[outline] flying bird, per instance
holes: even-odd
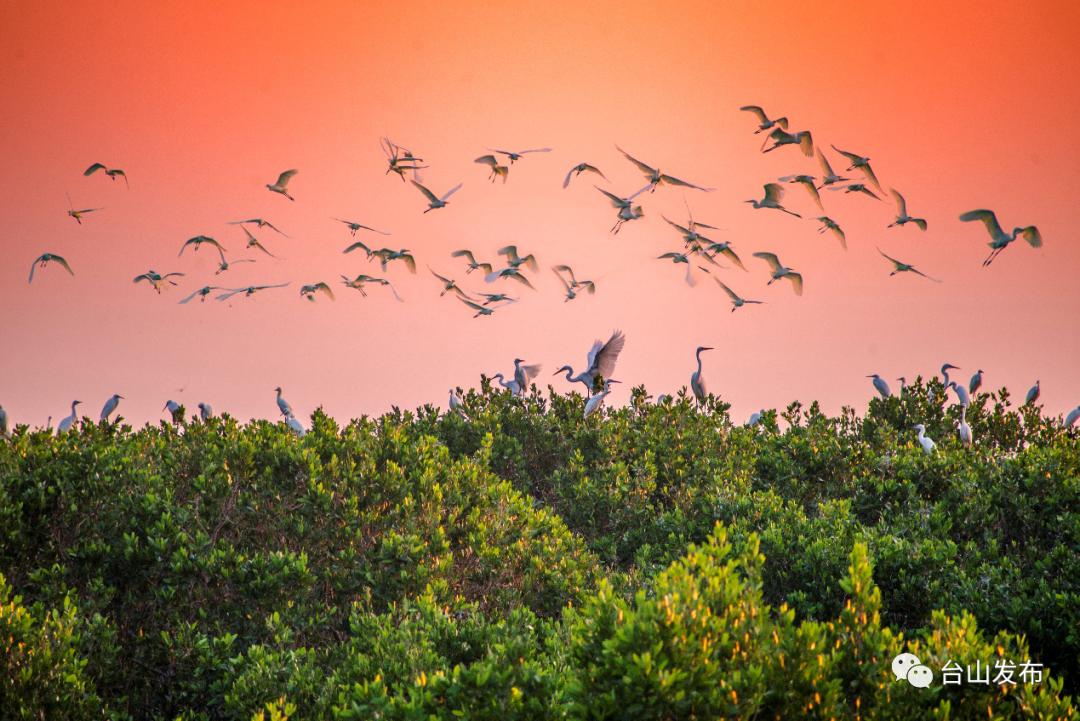
[[[483,263],[476,261],[474,254],[468,249],[455,250],[451,253],[451,257],[465,257],[468,263],[466,275],[476,270],[482,270],[485,275],[492,272],[492,264],[488,263]]]
[[[755,209],[768,208],[780,210],[800,219],[802,216],[786,209],[779,203],[785,192],[783,187],[776,183],[769,183],[764,185],[765,197],[760,201],[751,199],[743,202],[751,204]]]
[[[89,176],[100,170],[112,180],[115,181],[117,177],[124,177],[126,187],[129,187],[128,179],[124,170],[117,168],[109,168],[101,163],[94,163],[87,168],[84,172],[84,176]]]
[[[893,271],[888,275],[892,276],[902,272],[911,272],[935,282],[941,283],[940,279],[933,278],[923,273],[910,264],[906,264],[887,255],[878,248],[878,252],[885,258],[892,263],[894,267]]]
[[[566,295],[565,301],[569,301],[575,299],[579,288],[583,288],[588,294],[594,294],[596,289],[594,281],[588,280],[578,281],[572,268],[568,265],[557,265],[552,268],[553,271],[563,284]],[[565,273],[569,276],[569,280],[562,275]]]
[[[606,180],[608,180],[606,176],[595,166],[588,163],[582,162],[572,167],[567,173],[563,182],[562,186],[565,190],[571,181],[572,177],[576,177],[584,172],[592,172],[597,174]]]
[[[509,303],[517,302],[519,300],[503,293],[479,293],[480,296],[485,299],[483,305],[487,305],[500,302]]]
[[[423,162],[423,158],[418,158],[409,150],[392,142],[387,137],[381,137],[380,145],[387,157],[388,167],[384,174],[396,173],[404,183],[406,172],[412,171],[413,180],[419,180],[419,170],[428,167],[418,164]]]
[[[445,207],[448,203],[448,199],[464,185],[460,183],[449,190],[443,196],[438,197],[426,187],[415,180],[411,180],[412,184],[429,200],[429,207],[423,212],[426,213],[432,210]]]
[[[517,268],[522,265],[524,265],[535,272],[538,268],[538,264],[534,255],[530,253],[524,256],[520,256],[516,245],[509,245],[497,250],[497,254],[506,256],[508,266],[512,268]]]
[[[474,162],[480,164],[485,165],[489,167],[489,179],[494,183],[497,178],[501,177],[504,184],[508,178],[509,167],[505,165],[501,165],[494,155],[489,154],[475,158]]]
[[[822,187],[826,187],[837,183],[850,182],[849,178],[839,176],[835,174],[828,160],[822,151],[818,148],[817,152],[818,160],[822,170]]]
[[[260,229],[266,227],[286,237],[290,237],[279,229],[269,221],[261,218],[252,218],[238,221],[229,221],[228,224],[244,225],[251,224],[255,225]]]
[[[731,246],[730,242],[725,241],[721,243],[712,242],[703,248],[702,250],[706,257],[711,261],[717,254],[721,254],[745,272],[746,269],[738,255]]]
[[[766,149],[763,145],[762,153],[768,153],[786,145],[794,145],[798,146],[806,157],[812,157],[814,153],[814,147],[811,131],[802,131],[795,133],[789,133],[780,128],[775,128],[768,136],[766,144],[770,138],[774,144]]]
[[[396,260],[401,260],[406,266],[411,273],[416,274],[416,267],[415,258],[408,249],[402,248],[398,250],[393,250],[388,248],[384,248],[377,251],[372,251],[369,255],[379,257],[380,261],[381,269],[385,272],[389,263]]]
[[[332,218],[346,226],[354,237],[358,231],[365,230],[384,235],[390,235],[389,232],[382,231],[357,222],[338,218]]]
[[[688,286],[695,287],[697,282],[696,278],[693,273],[693,265],[686,253],[668,252],[657,257],[657,259],[669,259],[675,264],[686,264],[686,271],[684,279]]]
[[[927,223],[926,219],[909,216],[907,210],[906,201],[902,195],[894,189],[890,188],[889,192],[892,196],[897,206],[897,216],[893,223],[890,224],[886,227],[892,227],[897,226],[901,227],[908,223],[913,223],[923,231],[927,230]]]
[[[277,257],[265,248],[256,237],[245,227],[241,226],[247,237],[246,248],[255,248],[261,251],[271,257]]]
[[[745,299],[739,296],[726,285],[715,277],[714,280],[729,297],[733,305],[731,312],[733,312],[744,305],[749,304],[763,304],[763,301]]]
[[[535,289],[527,277],[522,274],[516,267],[508,267],[502,269],[493,271],[485,276],[485,282],[492,283],[502,278],[509,278],[521,283],[531,289]]]
[[[658,169],[650,166],[640,161],[627,153],[616,145],[617,150],[621,153],[642,172],[649,182],[650,192],[654,192],[656,187],[663,184],[685,187],[700,190],[706,192],[712,192],[715,188],[706,188],[677,178],[663,173]]]
[[[275,183],[266,185],[267,189],[271,191],[282,195],[286,197],[291,201],[296,200],[287,192],[287,186],[293,176],[297,174],[298,170],[294,169],[290,169],[281,173]]]
[[[575,376],[571,365],[563,365],[552,375],[558,375],[565,372],[565,377],[568,382],[575,383],[583,383],[586,387],[587,397],[597,390],[601,381],[607,379],[612,375],[619,356],[625,346],[626,338],[624,333],[620,330],[615,330],[606,342],[596,338],[588,354],[585,368]]]
[[[470,308],[476,312],[474,318],[482,316],[489,316],[494,313],[494,309],[474,302],[463,297],[458,296],[458,299]]]
[[[146,281],[156,292],[160,294],[162,289],[166,283],[173,286],[178,284],[169,278],[176,277],[183,277],[185,273],[173,272],[161,274],[151,269],[146,272],[135,277],[132,282],[136,284],[142,281]]]
[[[803,278],[801,274],[789,268],[783,266],[780,262],[776,254],[769,252],[755,252],[753,255],[765,261],[770,267],[771,271],[771,277],[767,284],[771,285],[775,280],[784,279],[791,281],[793,290],[797,296],[801,296],[803,292]]]
[[[617,234],[625,222],[636,220],[644,215],[641,205],[633,205],[632,200],[653,186],[650,184],[645,186],[629,196],[622,198],[596,186],[593,186],[611,201],[613,207],[618,208],[616,224],[610,229],[610,233]]]
[[[342,274],[341,278],[346,286],[359,291],[363,297],[368,297],[364,287],[367,283],[371,283],[383,286],[389,287],[395,299],[400,302],[404,302],[390,281],[384,278],[375,277],[367,275],[361,274],[352,279],[350,279]]]
[[[289,285],[289,282],[270,285],[252,286],[244,288],[238,288],[230,289],[226,292],[217,296],[216,299],[222,301],[229,299],[235,295],[243,293],[245,297],[249,297],[262,290],[285,287]]]
[[[100,415],[100,422],[107,422],[110,416],[117,408],[120,400],[124,398],[121,394],[114,394],[105,402]]]
[[[806,175],[790,175],[779,178],[780,181],[790,183],[802,185],[817,205],[823,210],[823,207],[819,192],[815,184],[815,180],[814,176]]]
[[[879,191],[883,190],[872,168],[869,163],[870,158],[846,151],[841,150],[834,145],[832,145],[833,150],[844,156],[850,161],[851,165],[847,170],[852,171],[857,169],[861,171],[866,177]]]
[[[316,283],[304,285],[300,288],[300,295],[313,303],[315,300],[315,293],[320,292],[324,293],[331,301],[335,300],[333,292],[329,285],[325,282],[320,281]]]
[[[758,119],[759,125],[754,134],[758,134],[777,126],[786,130],[788,126],[788,120],[786,116],[770,119],[765,112],[760,106],[752,105],[739,107],[739,111],[745,111],[753,113]]]
[[[214,273],[217,275],[228,270],[233,264],[242,263],[253,263],[256,261],[252,259],[241,259],[231,262],[226,259],[223,249],[218,245],[218,249],[220,260],[218,270]]]
[[[447,292],[452,292],[456,294],[461,298],[471,300],[473,299],[467,294],[457,285],[455,280],[443,276],[435,272],[429,267],[429,272],[443,284],[443,288],[440,293],[440,297],[444,297]]]
[[[829,191],[842,191],[846,194],[854,193],[858,192],[880,201],[883,200],[862,183],[850,183],[845,186],[828,187]]]
[[[203,235],[199,235],[191,238],[184,242],[177,256],[181,256],[190,245],[196,253],[200,246],[204,244],[210,245],[216,248],[221,252],[224,250],[218,241],[211,237]]]
[[[823,224],[818,230],[819,235],[830,230],[840,242],[844,250],[847,250],[846,235],[839,225],[833,220],[827,216],[820,216],[815,219]]]
[[[551,152],[553,148],[547,147],[543,148],[529,149],[515,152],[493,148],[489,148],[487,150],[507,156],[511,164],[522,158],[525,154],[534,153],[544,153]]]
[[[215,290],[226,290],[225,288],[213,286],[205,286],[200,288],[179,301],[178,304],[185,304],[191,301],[197,296],[200,298],[200,302],[205,302],[206,297]]]
[[[1022,238],[1033,248],[1039,248],[1043,245],[1041,235],[1036,226],[1015,227],[1010,234],[1006,234],[999,223],[993,211],[981,209],[966,212],[960,215],[960,220],[965,222],[976,221],[982,222],[991,237],[989,244],[991,252],[981,265],[987,266],[1018,236]]]
[[[102,210],[105,208],[99,207],[95,208],[77,209],[68,209],[67,214],[71,217],[79,224],[82,225],[82,217],[86,214]]]
[[[32,283],[37,267],[43,269],[51,262],[55,262],[60,265],[70,273],[74,277],[74,273],[67,261],[61,256],[51,253],[44,253],[32,262],[31,269],[29,275],[28,283]]]

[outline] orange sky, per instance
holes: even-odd
[[[616,376],[660,394],[687,384],[697,344],[713,345],[704,375],[741,421],[757,408],[820,398],[828,410],[864,402],[874,393],[865,374],[927,376],[947,360],[1021,395],[1039,377],[1047,410],[1057,414],[1080,404],[1079,210],[1080,136],[1070,130],[1080,109],[1079,7],[1071,3],[616,3],[177,3],[7,3],[0,31],[8,62],[0,88],[0,140],[7,168],[0,181],[4,252],[0,275],[0,400],[15,423],[62,418],[74,397],[93,418],[113,391],[127,396],[120,409],[131,422],[157,419],[167,397],[193,408],[200,399],[241,418],[276,416],[272,389],[278,384],[303,418],[319,405],[339,418],[445,400],[448,386],[475,386],[481,372],[510,371],[514,356],[545,364],[544,384],[560,363],[581,364],[591,340],[622,327],[629,337]],[[846,228],[847,253],[813,222],[742,204],[780,175],[818,170],[792,147],[762,156],[745,103],[757,103],[828,143],[869,155],[883,184],[898,188],[931,229],[887,229],[893,204],[825,192],[826,212]],[[448,253],[468,246],[487,259],[509,241],[539,256],[538,293],[509,289],[523,301],[479,320],[440,290],[424,266],[465,281],[463,266]],[[679,269],[654,257],[682,245],[659,215],[682,219],[684,196],[698,219],[722,228],[749,268],[717,273],[740,293],[768,303],[734,312],[713,282],[683,286]],[[337,302],[302,302],[299,285],[379,269],[342,250],[351,239],[330,216],[353,218],[394,233],[364,240],[415,250],[421,272],[388,271],[407,301],[400,305],[376,289],[367,300],[336,284]],[[613,144],[675,175],[717,188],[712,194],[663,188],[643,199],[646,217],[610,236],[613,212],[584,175],[563,192],[559,184],[570,165],[587,160],[605,171],[615,192],[630,193],[644,182]],[[271,219],[293,238],[262,231],[261,240],[284,260],[260,259],[215,278],[212,249],[176,256],[185,238],[208,233],[242,258],[243,233],[225,221],[257,215]],[[421,195],[385,171],[377,139],[384,134],[414,149],[432,165],[423,178],[438,192],[465,181],[448,208],[424,215]],[[987,237],[980,225],[959,223],[958,213],[980,207],[996,209],[1004,226],[1038,224],[1046,243],[1038,252],[1019,242],[984,270]],[[515,164],[506,185],[490,185],[474,160],[487,146],[544,147],[556,150]],[[290,288],[231,303],[176,304],[195,287],[287,282]],[[597,295],[565,304],[549,266],[565,262],[598,283]],[[807,278],[803,298],[768,280],[757,250],[772,250]],[[130,279],[148,269],[185,272],[181,285],[159,296]],[[30,260],[47,250],[69,258],[77,277],[52,266],[27,286]],[[875,246],[945,281],[939,285],[909,275],[893,277]],[[132,188],[80,173],[95,160],[127,170]],[[294,203],[265,191],[280,170],[294,167]],[[80,227],[66,217],[68,192],[78,207],[106,206]],[[805,215],[819,215],[801,188],[792,187],[784,203]],[[493,291],[473,275],[466,289]]]

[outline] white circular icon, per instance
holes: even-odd
[[[897,680],[906,679],[909,671],[914,667],[920,665],[921,661],[917,656],[911,653],[900,653],[892,660],[892,670]]]

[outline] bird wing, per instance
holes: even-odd
[[[514,272],[506,276],[518,281],[530,288],[535,290],[534,286],[531,283],[525,276],[517,272]]]
[[[666,182],[668,184],[696,189],[706,192],[710,192],[716,189],[712,188],[708,188],[685,181],[663,173],[660,177],[662,182]]]
[[[839,226],[834,224],[834,226],[830,228],[839,239],[844,250],[847,250],[846,238],[846,234],[844,232]]]
[[[564,189],[568,188],[571,179],[574,174],[578,169],[577,164],[568,171],[566,175],[562,184],[562,188]]]
[[[590,372],[608,378],[613,374],[616,362],[625,345],[625,334],[620,330],[615,330],[607,342],[602,344],[598,339],[588,355],[587,366]]]
[[[445,284],[449,285],[455,282],[437,273],[436,273],[429,267],[429,272],[435,277],[441,281]]]
[[[565,292],[569,293],[571,289],[570,285],[567,281],[558,271],[558,267],[567,267],[565,266],[557,266],[552,269],[556,275],[564,286]]]
[[[627,201],[625,201],[621,198],[597,186],[593,186],[603,194],[609,198],[612,203],[614,207],[620,208],[627,204]]]
[[[99,170],[107,170],[107,167],[103,164],[99,163],[95,163],[90,166],[84,171],[84,176],[88,176]]]
[[[648,190],[652,187],[652,183],[646,185],[626,198],[626,201],[631,201],[639,195]]]
[[[882,199],[868,188],[864,186],[860,187],[858,192],[861,192],[875,199],[880,201]]]
[[[536,364],[532,365],[523,365],[519,367],[526,379],[526,382],[530,381],[538,375],[542,368],[542,364]]]
[[[905,264],[889,256],[882,251],[877,247],[878,252],[884,257],[892,263],[898,268],[901,266],[905,265]]]
[[[606,180],[608,179],[606,177],[600,169],[592,165],[585,162],[584,166],[584,170],[590,171],[595,173],[599,175]]]
[[[995,239],[1005,234],[992,210],[980,209],[963,213],[958,217],[962,221],[978,221],[982,222],[991,236]]]
[[[1035,225],[1031,225],[1020,229],[1020,235],[1032,248],[1040,248],[1042,245],[1042,241],[1041,234]]]
[[[331,300],[336,300],[332,290],[329,285],[325,282],[319,282],[313,287],[317,291],[322,291],[326,293]]]
[[[741,260],[734,250],[728,246],[719,251],[724,255],[742,270],[746,270]]]
[[[752,112],[759,120],[763,124],[769,121],[764,111],[760,106],[752,105],[748,105],[738,108],[742,111]]]
[[[838,149],[835,145],[831,145],[832,149],[848,158],[853,164],[858,161],[862,159],[862,157],[854,153],[849,152]]]
[[[183,277],[185,274],[181,272],[172,272],[161,275],[161,279],[164,280],[170,277],[176,276],[177,277]]]
[[[477,268],[483,270],[485,274],[490,274],[492,271],[492,263],[476,263]]]
[[[771,183],[764,185],[765,195],[765,200],[770,201],[778,202],[783,198],[785,191],[783,187],[776,183]]]
[[[516,245],[508,245],[495,251],[500,255],[506,255],[510,260],[514,261],[519,260],[519,258]]]
[[[651,177],[657,175],[657,170],[649,166],[630,155],[616,145],[617,150],[621,153],[632,163],[642,171],[642,172]]]
[[[831,177],[835,175],[831,166],[824,154],[819,148],[817,153],[820,166],[821,166],[823,173],[826,177]]]
[[[739,296],[735,293],[727,286],[723,282],[718,279],[714,277],[714,280],[733,302],[740,300]]]
[[[670,225],[685,235],[691,235],[692,231],[688,228],[681,225],[669,219],[665,216],[661,215],[661,218]]]
[[[667,252],[656,258],[659,259],[672,259],[676,263],[678,258],[685,257],[683,254],[676,252]]]
[[[33,278],[35,273],[35,270],[39,262],[43,259],[40,256],[32,262],[31,270],[29,276],[28,283],[32,283]]]
[[[276,185],[284,189],[293,176],[299,171],[295,169],[291,169],[285,171],[280,174],[277,180]]]
[[[474,161],[475,163],[487,165],[493,169],[498,166],[498,162],[494,155],[489,154],[483,156],[477,157]]]
[[[880,184],[874,172],[868,162],[859,167],[866,176],[880,192],[882,186]]]
[[[414,256],[410,254],[405,254],[401,256],[401,258],[412,274],[416,274],[416,264]]]
[[[777,255],[770,252],[755,252],[752,256],[762,259],[768,263],[770,267],[774,272],[782,267]]]
[[[463,249],[451,252],[451,257],[466,257],[471,265],[476,262],[473,254],[470,250]]]
[[[550,152],[554,149],[550,147],[545,147],[543,148],[529,149],[520,151],[518,154],[521,155],[529,153]]]
[[[342,253],[348,253],[352,251],[358,249],[362,249],[368,256],[372,255],[371,249],[364,243],[360,241],[356,241],[347,247]]]
[[[489,311],[490,309],[484,307],[472,301],[466,299],[458,295],[459,300],[471,308],[479,312]]]
[[[538,263],[533,253],[531,253],[520,259],[524,265],[534,271],[534,272],[538,270]]]
[[[205,287],[205,288],[197,290],[193,292],[179,301],[178,300],[178,304],[186,304],[192,300],[196,296],[201,294],[205,290],[207,295],[211,291],[220,288],[210,287]]]
[[[938,283],[942,282],[941,280],[931,277],[920,271],[912,266],[907,267],[910,271],[915,273],[934,282],[938,282]]]
[[[463,185],[463,183],[459,183],[459,184],[455,186],[445,193],[441,198],[442,201],[445,201],[460,189]]]
[[[225,293],[219,294],[216,298],[217,300],[222,301],[226,300],[239,293],[245,292],[248,288],[240,288],[238,289],[228,289]]]
[[[823,205],[818,191],[812,180],[803,180],[798,182],[803,185],[819,207],[819,208],[823,209]]]
[[[907,216],[906,203],[905,199],[899,192],[891,188],[888,191],[893,198],[897,206],[898,215],[902,217]]]
[[[409,181],[418,189],[419,189],[430,202],[437,202],[439,199],[435,196],[433,192],[415,180]]]
[[[794,291],[796,295],[801,296],[803,293],[803,278],[801,274],[792,272],[784,276],[792,282]]]
[[[590,295],[595,294],[596,286],[594,282],[590,280],[587,280],[579,282],[579,286],[583,286]]]

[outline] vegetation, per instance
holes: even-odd
[[[262,420],[243,425],[228,417],[138,429],[86,422],[62,437],[19,427],[0,451],[0,719],[371,719],[980,718],[1078,718],[1072,699],[1080,682],[1080,448],[1077,434],[1031,407],[1013,409],[1005,392],[978,395],[966,413],[977,443],[963,449],[952,426],[958,415],[936,380],[834,418],[796,403],[753,428],[732,425],[725,404],[713,397],[700,411],[684,396],[653,405],[638,387],[629,405],[582,418],[581,396],[538,392],[519,400],[485,385],[465,396],[465,416],[425,408],[354,421],[343,428],[318,411],[306,437]],[[1040,661],[1046,670],[1042,683],[914,687],[893,677],[890,659],[906,650],[937,672],[946,662]],[[910,427],[921,421],[939,450],[925,455]]]

